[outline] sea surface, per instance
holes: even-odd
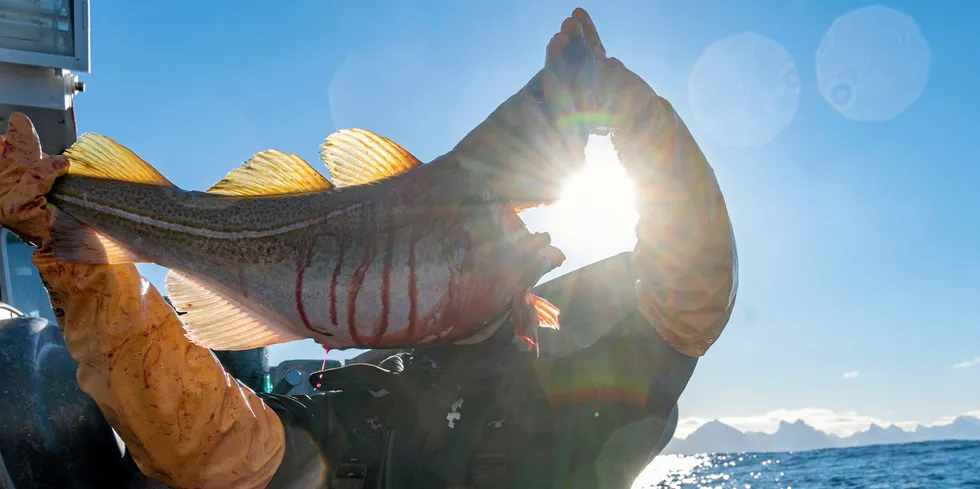
[[[649,465],[633,485],[633,489],[658,488],[683,489],[693,488],[784,489],[818,489],[841,488],[882,489],[887,488],[914,489],[980,489],[980,441],[945,441],[794,452],[767,453],[707,454],[690,456],[662,455]]]

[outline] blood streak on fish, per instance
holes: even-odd
[[[317,333],[318,331],[311,325],[307,316],[303,302],[303,280],[306,269],[311,265],[311,259],[309,254],[302,254],[300,260],[297,270],[297,277],[295,287],[295,298],[297,310],[303,325],[312,332]]]
[[[386,240],[383,260],[381,294],[381,303],[382,307],[379,320],[380,326],[373,338],[371,343],[377,347],[382,340],[389,327],[390,305],[391,297],[390,282],[395,242],[395,229],[391,220],[391,213],[389,209],[388,215],[389,227]]]
[[[408,288],[409,308],[409,322],[406,331],[406,339],[412,340],[418,319],[418,308],[416,262],[416,243],[419,237],[413,232],[409,238],[408,256],[409,278]]]
[[[337,261],[331,277],[330,292],[330,317],[331,321],[334,326],[338,326],[338,317],[336,295],[336,291],[338,278],[344,263],[346,249],[346,245],[341,245]]]
[[[239,267],[238,272],[239,286],[244,298],[248,298],[249,296],[247,288],[247,282],[245,276],[243,267]]]
[[[348,326],[351,337],[355,347],[363,347],[357,328],[356,319],[356,301],[361,291],[367,270],[373,259],[373,246],[368,245],[365,248],[361,263],[356,269],[351,280],[348,302]]]

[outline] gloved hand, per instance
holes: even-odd
[[[38,137],[31,122],[22,114],[14,112],[9,121],[7,134],[0,137],[2,148],[2,162],[0,162],[0,223],[26,243],[39,247],[47,246],[50,237],[51,214],[44,196],[51,188],[57,178],[67,172],[67,162],[64,157],[43,155]]]
[[[48,249],[53,208],[47,205],[44,195],[66,170],[65,160],[59,156],[42,158],[39,139],[29,118],[17,112],[11,116],[0,160],[0,224],[37,247],[33,258],[49,296],[69,352],[78,365],[77,377],[80,388],[95,400],[143,473],[174,488],[264,488],[278,467],[285,449],[283,427],[276,414],[254,393],[227,374],[211,352],[189,342],[175,312],[154,287],[142,279],[134,265],[92,265],[60,263]]]
[[[466,135],[452,150],[462,166],[471,172],[481,184],[488,186],[496,198],[511,202],[518,210],[558,200],[567,177],[585,165],[584,149],[594,125],[593,121],[581,115],[595,112],[596,65],[594,56],[585,40],[583,26],[570,16],[563,23],[546,50],[545,64],[524,87],[499,106],[480,124]]]
[[[598,83],[596,101],[610,128],[611,138],[620,160],[635,185],[637,209],[640,217],[636,230],[638,241],[634,254],[635,268],[639,277],[635,287],[639,310],[667,342],[680,352],[690,356],[702,356],[719,336],[730,318],[737,290],[737,258],[732,230],[725,203],[712,170],[690,133],[669,102],[661,97],[643,80],[615,58],[608,58],[591,19],[583,9],[576,9],[572,16],[585,27],[585,35],[597,59]]]

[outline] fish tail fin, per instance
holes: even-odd
[[[541,354],[538,342],[538,328],[543,327],[558,330],[559,326],[558,317],[560,313],[558,308],[545,299],[533,294],[528,293],[515,298],[512,310],[512,320],[515,330],[515,335],[527,344],[529,351],[533,346],[537,355]]]
[[[52,239],[52,247],[55,257],[60,261],[68,263],[97,264],[144,263],[149,261],[140,256],[120,243],[90,227],[63,211],[52,208],[53,222],[51,231]]]
[[[165,277],[165,286],[169,297],[175,309],[182,314],[180,318],[185,330],[185,336],[192,342],[205,348],[222,351],[233,350],[245,350],[305,339],[282,328],[274,327],[275,322],[265,318],[251,307],[232,297],[228,297],[208,287],[189,277],[171,270]]]
[[[124,146],[103,135],[92,133],[85,133],[64,154],[69,164],[68,175],[164,186],[175,186],[148,163]]]

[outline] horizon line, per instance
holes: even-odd
[[[782,423],[792,424],[801,421],[808,426],[823,433],[844,438],[870,430],[873,425],[886,430],[894,426],[907,433],[914,433],[918,427],[934,427],[950,425],[959,418],[968,417],[980,419],[980,409],[971,410],[955,415],[941,417],[930,422],[908,421],[888,421],[850,411],[843,413],[824,408],[803,408],[798,410],[781,409],[754,416],[732,416],[716,418],[686,417],[678,420],[674,438],[685,439],[706,424],[713,422],[718,422],[746,434],[753,433],[774,434]],[[860,428],[848,429],[825,429],[835,421],[838,427],[842,425],[860,425]],[[833,421],[827,422],[818,419],[807,419],[808,414],[812,417],[830,414],[834,416]],[[770,429],[741,428],[736,425],[770,425]]]

